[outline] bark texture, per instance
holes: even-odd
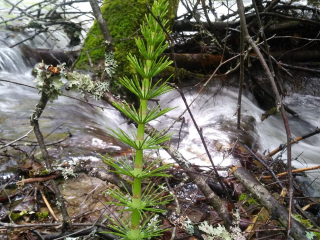
[[[288,212],[286,208],[282,205],[274,198],[272,196],[267,189],[262,186],[245,168],[240,167],[234,171],[234,175],[257,200],[268,210],[272,217],[279,221],[284,227],[288,228]],[[291,218],[291,229],[290,234],[294,239],[299,240],[307,240],[306,233],[307,229],[303,225],[297,221]]]

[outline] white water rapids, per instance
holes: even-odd
[[[243,98],[242,106],[243,130],[239,132],[236,128],[236,119],[235,114],[237,102],[237,89],[225,88],[215,95],[218,86],[211,86],[195,101],[191,108],[195,118],[202,130],[215,165],[228,166],[235,163],[235,159],[226,153],[223,149],[232,147],[236,141],[261,152],[271,151],[286,142],[284,126],[281,116],[271,116],[262,123],[260,117],[263,112],[256,104],[252,96],[247,92]],[[48,104],[40,121],[40,126],[45,135],[58,128],[46,141],[50,142],[60,139],[69,131],[73,134],[72,138],[65,143],[58,152],[54,152],[56,158],[63,160],[78,156],[97,156],[97,153],[129,151],[127,147],[109,136],[107,128],[122,128],[128,131],[134,126],[128,126],[125,119],[114,109],[102,109],[65,97],[60,97],[57,101]],[[40,96],[37,90],[16,84],[0,81],[0,139],[7,142],[24,135],[30,129],[29,118]],[[26,38],[25,36],[17,35],[5,30],[0,30],[0,79],[3,79],[34,86],[30,68],[22,58],[18,47],[11,49],[7,47]],[[308,95],[293,94],[285,99],[285,103],[299,114],[298,119],[288,114],[291,131],[294,137],[311,132],[320,124],[320,98]],[[188,113],[184,114],[185,122],[181,128],[181,121],[177,122],[171,130],[175,133],[172,140],[177,146],[179,141],[179,149],[185,157],[194,163],[203,166],[211,166],[197,132]],[[297,167],[313,166],[320,164],[320,136],[316,135],[293,146],[293,164]],[[171,92],[161,97],[160,101],[162,106],[179,107],[153,123],[160,128],[170,125],[174,119],[178,117],[185,108],[184,104],[177,92]],[[50,47],[50,39],[45,34],[41,34],[25,44],[35,47]],[[5,171],[8,165],[18,164],[13,157],[9,159],[0,157],[1,166],[0,171]],[[197,91],[187,92],[187,98],[189,102],[197,95]],[[93,102],[97,104],[109,108],[104,102]],[[161,151],[162,157],[169,160],[165,152]],[[67,45],[67,41],[61,38],[61,45]],[[65,93],[71,95],[84,99],[74,93]],[[286,160],[285,152],[281,159]],[[319,170],[312,171],[319,175]]]
[[[259,150],[259,152],[270,151],[277,148],[281,144],[286,143],[286,136],[283,121],[281,116],[271,116],[263,122],[260,119],[263,112],[255,103],[253,97],[249,94],[243,98],[242,105],[242,118],[244,123],[242,132],[236,129],[236,117],[234,114],[236,110],[238,93],[236,89],[224,89],[215,97],[212,96],[217,88],[211,88],[208,94],[202,94],[197,101],[193,104],[191,109],[199,126],[202,130],[209,147],[213,153],[212,156],[216,164],[229,165],[234,160],[230,156],[224,159],[225,155],[223,152],[218,152],[217,148],[224,144],[230,147],[238,138],[238,142],[245,144],[250,144],[247,138],[252,136],[252,143],[248,147]],[[294,94],[284,99],[288,106],[299,114],[299,118],[288,115],[290,127],[293,137],[301,136],[314,130],[319,122],[320,118],[320,97],[306,96]],[[186,123],[183,128],[180,146],[182,152],[190,158],[195,158],[194,161],[198,164],[210,164],[208,160],[195,127],[193,125],[189,114],[185,114]],[[297,167],[318,165],[320,162],[320,136],[316,135],[292,146],[292,156],[295,160],[293,164]],[[178,116],[185,108],[183,101],[176,93],[170,93],[161,98],[162,105],[177,106],[180,107],[168,113],[172,118],[165,119],[165,125],[170,123],[172,119]],[[190,102],[196,94],[189,94],[188,98]],[[174,132],[179,132],[180,122]],[[283,154],[282,159],[286,160],[286,154]],[[203,156],[201,158],[204,162],[199,161],[199,156]],[[173,136],[177,139],[177,133]]]
[[[197,122],[202,130],[213,159],[216,165],[228,166],[234,163],[233,157],[216,149],[231,147],[237,141],[262,152],[266,150],[271,151],[286,142],[284,126],[280,116],[271,116],[263,122],[259,121],[263,111],[256,105],[252,96],[248,93],[243,97],[242,114],[244,130],[239,132],[236,128],[236,120],[235,113],[237,101],[237,90],[230,88],[222,89],[218,94],[213,95],[218,88],[210,86],[193,104],[191,109]],[[78,154],[83,155],[95,155],[90,150],[94,144],[98,147],[100,153],[105,146],[107,152],[111,147],[120,149],[123,145],[117,141],[113,140],[107,135],[108,127],[113,128],[120,127],[128,130],[130,128],[120,114],[113,109],[102,110],[78,101],[61,96],[56,102],[49,103],[42,117],[41,126],[44,132],[48,133],[61,124],[63,124],[57,131],[62,134],[70,130],[78,141],[70,145],[76,147],[77,151],[70,152],[65,156]],[[30,129],[29,118],[39,98],[37,90],[6,82],[0,82],[0,138],[12,140],[23,135]],[[294,137],[308,133],[316,128],[319,122],[320,110],[320,97],[307,96],[294,94],[285,99],[286,104],[299,114],[298,118],[288,115],[291,130]],[[173,128],[174,133],[172,141],[178,144],[180,131],[179,150],[184,154],[186,158],[199,165],[210,165],[197,132],[188,113],[185,113],[185,122],[181,129],[181,121],[177,122]],[[0,61],[1,65],[0,78],[28,85],[34,85],[32,81],[31,68],[24,65],[18,50],[0,47]],[[316,135],[293,146],[294,165],[298,167],[317,165],[320,161],[320,137]],[[167,126],[184,111],[185,107],[177,92],[171,92],[161,97],[160,101],[162,106],[178,107],[159,120],[152,123],[162,128]],[[187,92],[187,98],[189,102],[196,96],[196,92]],[[98,102],[97,105],[103,105],[102,101]],[[57,155],[63,157],[63,152]],[[286,160],[286,154],[281,157]],[[166,154],[162,156],[167,159]],[[57,140],[57,137],[51,140]]]

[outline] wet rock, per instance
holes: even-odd
[[[78,216],[84,217],[91,220],[91,221],[95,221],[100,215],[101,211],[105,209],[104,205],[99,201],[106,202],[111,201],[107,197],[103,192],[107,189],[106,183],[96,178],[88,176],[84,174],[79,174],[77,178],[72,179],[68,179],[60,186],[62,194],[66,200],[67,204],[67,210],[71,218]],[[103,215],[100,220],[101,220],[105,217]]]
[[[2,221],[6,218],[7,218],[9,211],[4,207],[2,203],[0,203],[0,221]]]

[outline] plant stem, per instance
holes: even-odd
[[[122,84],[132,92],[138,96],[140,100],[140,107],[137,111],[134,109],[130,111],[126,102],[123,107],[121,104],[115,105],[119,110],[138,124],[135,139],[128,140],[128,135],[121,132],[115,134],[118,139],[126,143],[135,149],[134,165],[133,170],[130,162],[121,161],[119,166],[113,162],[113,159],[106,159],[106,163],[112,166],[123,174],[129,176],[133,177],[132,196],[131,201],[126,198],[122,193],[116,191],[111,191],[110,195],[115,197],[121,201],[120,205],[128,207],[127,211],[131,211],[131,221],[129,229],[118,224],[112,227],[126,239],[136,240],[137,239],[157,237],[161,236],[163,230],[157,227],[159,220],[149,218],[144,220],[145,211],[155,212],[159,213],[165,211],[154,207],[156,205],[161,205],[171,202],[170,197],[163,197],[159,195],[164,191],[160,187],[156,188],[153,184],[149,185],[143,194],[144,198],[142,203],[142,197],[141,187],[142,180],[147,181],[152,177],[167,177],[170,176],[163,171],[171,166],[161,165],[159,159],[149,167],[144,168],[145,164],[143,160],[143,149],[159,149],[156,145],[169,139],[171,135],[164,135],[160,136],[151,134],[148,138],[144,138],[146,123],[155,118],[166,113],[170,108],[159,110],[159,108],[148,110],[148,100],[172,90],[165,82],[159,85],[156,83],[157,88],[152,87],[152,78],[172,63],[167,59],[162,58],[158,61],[156,60],[165,49],[168,44],[164,44],[165,36],[161,29],[149,14],[147,17],[147,24],[141,27],[141,32],[145,39],[136,39],[136,43],[143,58],[138,60],[136,56],[129,55],[128,59],[137,72],[142,77],[141,81],[136,78],[132,81],[128,78],[122,80]],[[168,3],[164,0],[159,0],[154,2],[153,10],[156,15],[163,18],[167,12]],[[154,194],[154,190],[159,192],[159,194]],[[139,222],[143,222],[141,227]]]
[[[141,204],[141,178],[139,178],[135,177],[133,185],[132,206],[137,209],[132,210],[131,227],[131,236],[135,239],[141,238],[140,237],[140,215],[141,215],[138,209],[140,208]],[[143,150],[141,149],[136,149],[136,152],[134,166],[134,173],[136,176],[142,173],[143,163]],[[141,144],[144,140],[144,138],[145,124],[141,123],[138,123],[137,136],[136,140],[137,144]],[[146,116],[147,110],[147,100],[141,98],[140,103],[140,108],[142,119]],[[148,89],[148,80],[150,79],[145,79],[143,82],[143,87],[144,85],[146,92]]]

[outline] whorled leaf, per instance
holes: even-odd
[[[168,204],[172,199],[172,195],[165,195],[165,189],[162,185],[157,187],[151,181],[147,186],[144,192],[141,197],[141,203],[139,207],[135,207],[132,202],[132,196],[126,196],[121,190],[117,188],[108,190],[109,191],[104,193],[118,200],[120,202],[109,202],[106,204],[113,204],[125,207],[122,211],[129,211],[138,210],[141,215],[142,216],[146,217],[145,211],[157,213],[163,213],[167,210],[160,209],[155,206]],[[129,195],[130,195],[127,189],[123,186]]]
[[[134,76],[132,80],[126,77],[121,79],[120,80],[121,85],[122,85],[132,92],[141,99],[146,99],[146,100],[154,98],[171,91],[174,89],[172,87],[166,84],[169,79],[169,77],[164,83],[160,84],[162,82],[162,78],[157,82],[150,88],[146,91],[142,91],[140,80],[136,77],[135,78]]]
[[[106,214],[106,216],[111,223],[107,226],[114,230],[115,231],[105,231],[101,233],[107,233],[114,234],[114,235],[122,237],[121,239],[128,240],[137,240],[131,236],[131,231],[129,227],[130,225],[129,221],[125,222],[120,219],[120,223],[117,222],[112,219],[108,216]],[[161,222],[159,221],[152,221],[152,219],[153,215],[152,215],[146,219],[142,224],[140,232],[141,239],[144,238],[148,238],[148,239],[161,236],[165,229],[161,229],[158,224]]]
[[[132,137],[131,137],[125,132],[121,129],[118,129],[118,131],[115,131],[111,129],[108,129],[113,133],[108,133],[112,136],[125,143],[133,148],[137,150],[150,149],[158,149],[162,148],[159,144],[166,141],[170,140],[171,136],[174,133],[170,133],[162,135],[162,132],[155,133],[155,131],[147,136],[143,141],[136,141],[137,134],[134,132],[132,132]]]
[[[146,115],[143,115],[140,109],[136,110],[133,106],[129,106],[129,104],[125,102],[124,101],[122,105],[115,102],[113,102],[113,105],[124,114],[131,119],[140,124],[145,124],[165,114],[175,108],[172,108],[168,107],[161,110],[160,107],[161,106],[152,107],[152,109],[148,110]]]
[[[173,63],[170,59],[169,61],[165,56],[157,60],[152,62],[152,66],[149,69],[145,68],[145,63],[140,60],[140,58],[138,61],[137,57],[130,54],[127,57],[129,61],[138,73],[144,78],[149,78],[149,79],[153,77],[162,71]]]
[[[143,179],[147,179],[153,177],[167,177],[171,176],[163,172],[167,169],[171,168],[173,166],[170,164],[160,164],[162,163],[162,159],[157,159],[152,161],[147,165],[142,165],[143,171],[139,174],[138,175],[134,173],[134,169],[132,165],[125,155],[125,158],[116,159],[108,157],[105,157],[101,156],[104,162],[108,165],[116,169],[114,170],[110,170],[108,171],[114,172],[125,175],[131,177]]]
[[[139,51],[144,58],[152,60],[158,58],[168,46],[168,44],[164,44],[162,43],[166,40],[164,39],[161,41],[159,45],[157,44],[156,43],[159,40],[155,40],[155,42],[155,44],[151,46],[149,45],[145,45],[144,41],[140,38],[139,39],[135,39],[136,43],[139,47],[138,46]]]

